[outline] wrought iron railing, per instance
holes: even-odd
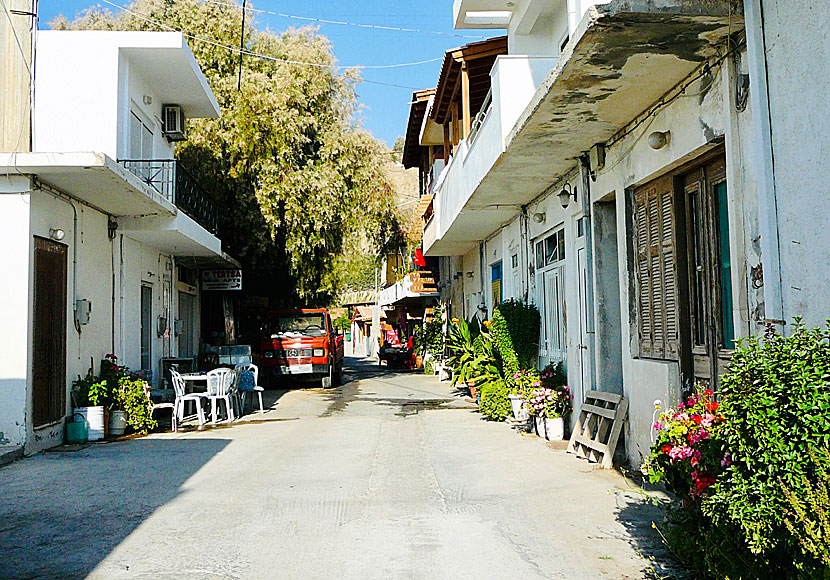
[[[171,202],[201,225],[214,234],[218,234],[218,209],[215,203],[189,171],[177,160],[145,160],[123,159],[119,163],[166,199]]]

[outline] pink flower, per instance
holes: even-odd
[[[673,448],[668,454],[670,458],[670,462],[673,463],[677,461],[683,460],[692,456],[693,454],[693,449],[685,445],[681,445]]]
[[[675,415],[674,419],[678,421],[682,421],[684,422],[689,421],[689,415],[686,413],[680,413]]]
[[[710,433],[704,429],[700,429],[700,430],[693,434],[690,438],[690,445],[694,445],[700,442],[709,438],[710,437]]]
[[[658,430],[662,429],[662,425],[660,422],[656,422],[653,426],[653,429]]]
[[[722,467],[728,467],[732,465],[732,457],[731,452],[727,451],[724,455],[724,456],[720,464],[721,464]]]
[[[703,417],[700,423],[701,427],[708,429],[712,427],[716,418],[713,414],[707,413]]]
[[[683,402],[680,402],[678,405],[678,409],[682,409],[686,407],[685,406]]]

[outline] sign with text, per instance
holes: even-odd
[[[239,269],[223,269],[221,270],[203,270],[201,279],[202,285],[202,290],[213,291],[242,290],[242,271]]]

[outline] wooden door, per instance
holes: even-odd
[[[719,157],[687,173],[682,177],[686,220],[686,249],[688,268],[692,370],[694,381],[715,389],[718,384],[718,378],[724,371],[734,349],[734,331],[731,274],[731,258],[727,204],[727,189],[724,157]]]
[[[67,247],[45,238],[34,237],[33,317],[32,391],[33,395],[33,426],[37,428],[60,420],[65,416],[67,384],[66,380],[67,282]]]

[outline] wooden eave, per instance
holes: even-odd
[[[420,132],[427,109],[430,97],[435,94],[435,88],[413,92],[406,132],[402,163],[406,169],[420,166],[422,149],[420,143]]]
[[[446,52],[442,66],[432,108],[428,116],[440,125],[448,124],[453,102],[461,103],[460,90],[462,65],[467,67],[470,80],[470,98],[473,114],[477,113],[483,103],[490,88],[490,73],[497,56],[507,54],[507,37],[503,36],[466,45]]]

